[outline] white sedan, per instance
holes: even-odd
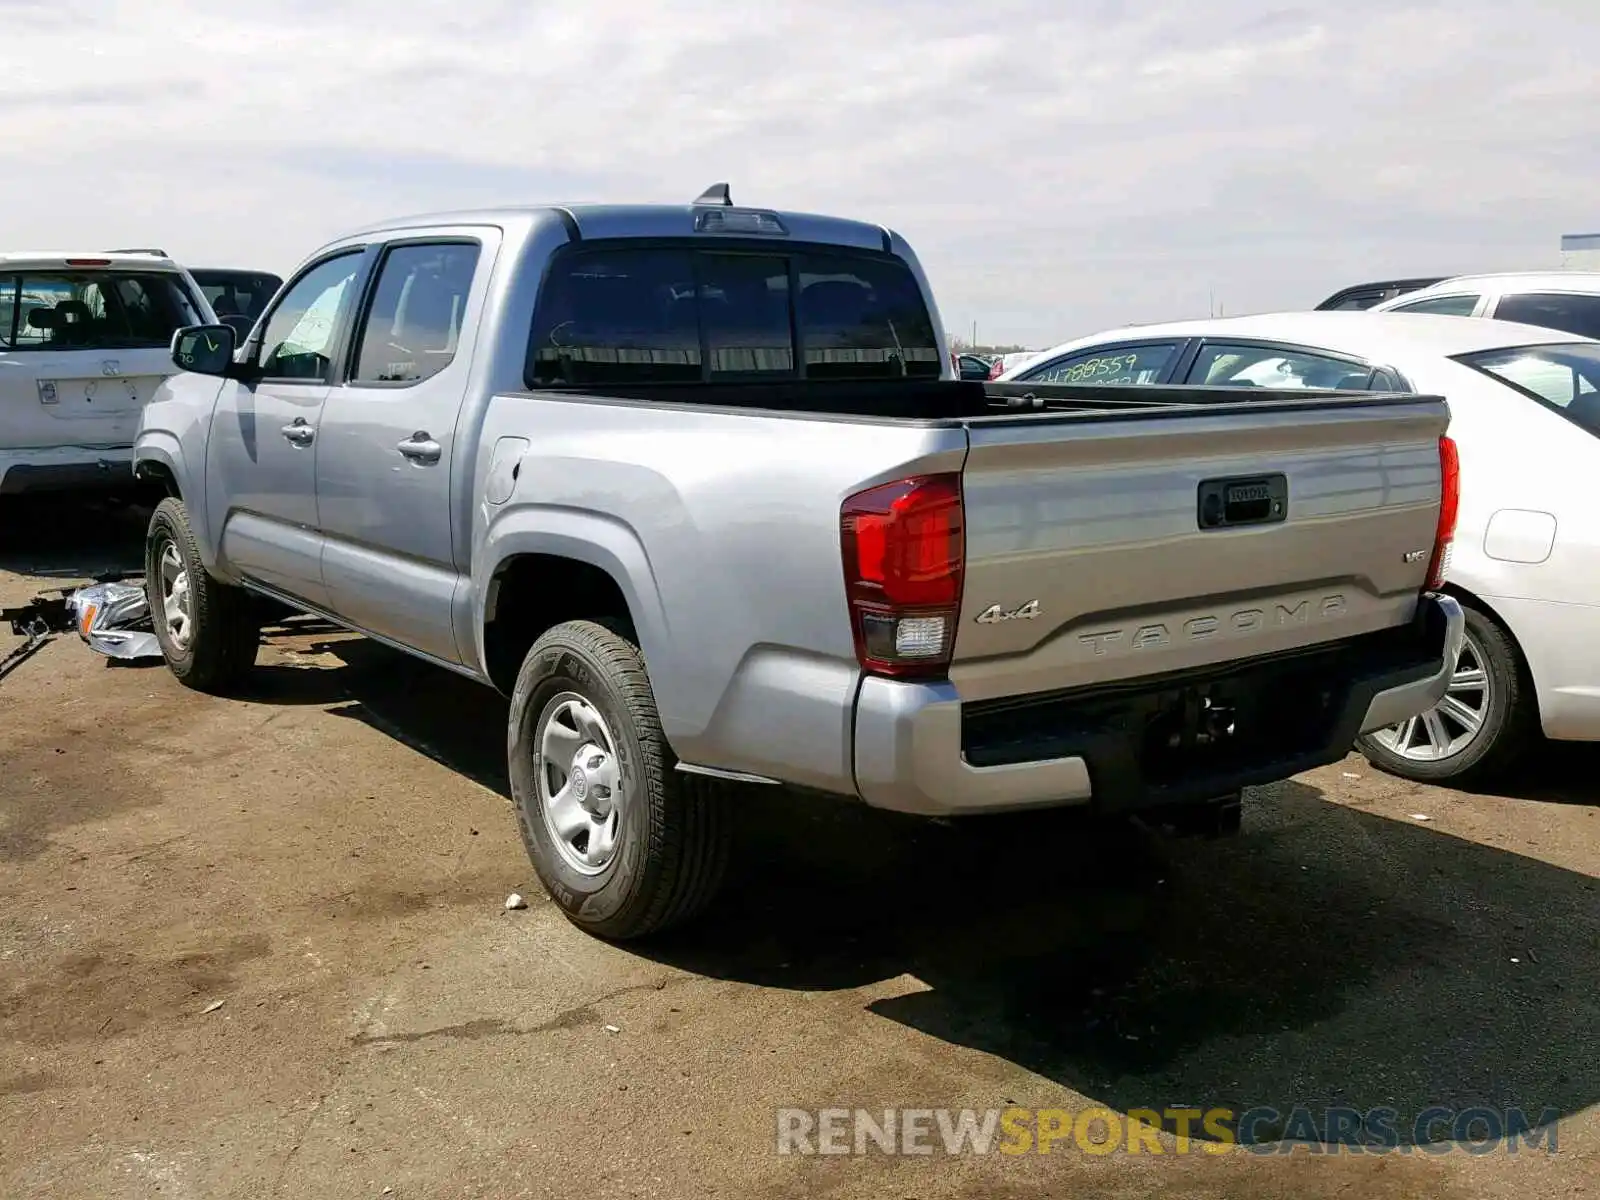
[[[1593,504],[1594,480],[1600,477],[1600,342],[1547,328],[1490,319],[1350,311],[1314,311],[1183,322],[1115,330],[1063,344],[1003,376],[1002,380],[1139,386],[1157,384],[1327,388],[1440,393],[1449,401],[1462,481],[1459,518],[1446,587],[1467,606],[1467,639],[1449,692],[1437,708],[1395,727],[1363,736],[1356,746],[1376,766],[1412,780],[1481,783],[1504,774],[1538,738],[1600,741],[1600,517]]]

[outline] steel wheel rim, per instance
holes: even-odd
[[[158,561],[163,619],[168,638],[175,648],[181,651],[187,649],[193,635],[193,597],[189,573],[174,542],[167,540],[162,543]]]
[[[1438,705],[1417,716],[1374,733],[1374,740],[1389,752],[1408,762],[1440,762],[1461,754],[1476,740],[1484,728],[1495,697],[1494,685],[1485,668],[1485,653],[1469,632],[1464,640],[1447,692]]]
[[[544,824],[555,848],[569,867],[583,875],[598,875],[608,868],[616,856],[624,796],[613,736],[600,712],[589,701],[574,692],[563,692],[547,703],[536,727],[535,788]]]

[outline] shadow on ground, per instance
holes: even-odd
[[[56,495],[0,497],[0,570],[48,579],[76,580],[114,573],[142,572],[144,537],[151,511],[147,505],[131,502],[125,496],[64,493]],[[41,582],[41,591],[51,585]]]
[[[1582,806],[1600,804],[1600,743],[1548,742],[1539,745],[1516,769],[1515,783],[1496,783],[1491,794],[1503,797]]]
[[[970,829],[895,818],[842,803],[757,790],[744,801],[739,869],[722,904],[695,926],[636,948],[637,953],[707,976],[800,991],[843,990],[911,974],[927,987],[867,1005],[875,1015],[1008,1060],[1123,1111],[1136,1108],[1308,1109],[1319,1132],[1329,1107],[1394,1109],[1401,1143],[1447,1138],[1448,1122],[1414,1136],[1416,1115],[1433,1106],[1569,1115],[1599,1101],[1600,884],[1584,874],[1326,801],[1316,789],[1297,780],[1251,795],[1243,837],[1216,842],[1172,841],[1067,817],[995,820]],[[312,643],[347,664],[335,669],[262,668],[252,696],[265,702],[326,704],[339,715],[363,721],[505,795],[504,701],[491,691],[357,638]],[[1240,1134],[1270,1141],[1285,1130],[1268,1119]]]
[[[505,759],[506,700],[492,689],[311,617],[292,616],[269,623],[262,632],[268,649],[287,650],[287,655],[265,652],[237,698],[256,703],[326,706],[335,716],[360,721],[509,799],[510,791]],[[305,656],[307,665],[286,665],[282,659]],[[342,665],[325,666],[329,655]]]

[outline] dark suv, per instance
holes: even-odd
[[[1448,277],[1418,277],[1412,278],[1369,282],[1347,287],[1333,294],[1316,306],[1316,310],[1364,310],[1385,301],[1439,282]]]

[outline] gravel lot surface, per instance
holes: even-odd
[[[305,622],[269,630],[250,697],[223,701],[184,691],[162,667],[111,666],[69,635],[0,678],[0,1197],[887,1197],[1555,1197],[1600,1195],[1600,752],[1552,749],[1515,796],[1478,796],[1406,784],[1353,759],[1249,796],[1242,837],[1208,844],[1067,823],[967,832],[789,796],[751,799],[737,880],[709,918],[659,943],[620,949],[579,934],[545,901],[516,836],[504,773],[504,702],[492,693],[359,638]],[[1396,1108],[1402,1129],[1426,1107],[1557,1110],[1558,1150],[1355,1153],[1179,1153],[1170,1122],[1157,1153],[1087,1154],[1065,1139],[1049,1155],[779,1156],[775,1113],[782,1107],[1006,1108]],[[0,507],[0,605],[139,559],[143,514],[61,504]],[[0,628],[0,657],[18,643]]]

